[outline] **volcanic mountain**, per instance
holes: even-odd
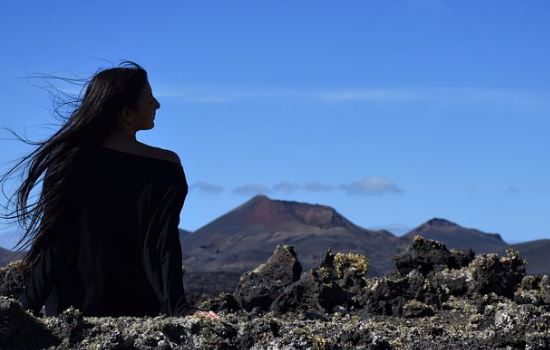
[[[441,241],[450,248],[465,249],[471,248],[476,253],[494,253],[505,254],[506,248],[515,248],[527,261],[527,273],[532,274],[550,274],[550,266],[547,262],[547,256],[550,251],[550,239],[545,239],[508,245],[499,234],[486,233],[476,229],[463,227],[446,219],[438,218],[431,219],[401,237],[397,237],[386,230],[369,230],[353,224],[334,209],[328,206],[290,201],[274,200],[260,194],[194,232],[179,229],[179,233],[182,249],[183,263],[188,271],[187,278],[193,278],[207,271],[221,274],[239,276],[243,272],[254,268],[269,257],[277,244],[285,243],[293,245],[303,266],[303,272],[320,261],[329,247],[334,251],[347,252],[355,252],[366,255],[369,260],[369,276],[379,276],[395,268],[392,258],[407,247],[415,235],[420,235],[426,238]],[[23,257],[7,249],[0,247],[0,266],[5,266],[8,262]]]
[[[476,229],[463,227],[453,222],[440,218],[433,218],[400,238],[410,243],[416,234],[429,239],[441,241],[449,248],[464,249],[472,249],[476,254],[485,253],[497,253],[501,255],[505,255],[508,248],[513,248],[517,250],[521,256],[527,259],[526,269],[528,274],[550,274],[550,266],[547,262],[547,255],[550,251],[550,239],[543,239],[513,244],[509,244],[504,241],[499,234],[493,233],[487,233]]]
[[[499,234],[493,233],[486,233],[476,229],[463,227],[453,222],[440,218],[433,218],[402,236],[401,239],[411,243],[415,235],[419,235],[425,238],[440,241],[447,245],[448,248],[465,249],[472,249],[476,254],[485,253],[500,252],[508,248],[508,244],[503,240]]]
[[[254,268],[266,260],[278,244],[289,244],[293,245],[302,265],[304,271],[319,263],[329,248],[334,252],[354,252],[366,255],[369,259],[369,275],[380,275],[394,267],[392,258],[403,250],[407,244],[386,230],[367,230],[352,223],[331,207],[321,205],[271,199],[264,195],[258,195],[191,234],[183,235],[181,241],[183,257],[183,263],[189,271],[220,271],[243,272]]]

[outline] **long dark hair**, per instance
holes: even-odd
[[[55,108],[55,112],[64,120],[60,128],[50,137],[43,141],[34,142],[23,139],[10,130],[19,140],[38,147],[28,155],[20,158],[19,162],[0,178],[3,193],[4,184],[9,175],[24,165],[28,171],[22,183],[9,199],[5,208],[7,213],[1,217],[6,220],[15,219],[24,232],[16,245],[16,254],[31,246],[23,259],[24,264],[32,264],[48,243],[51,228],[57,223],[63,212],[63,206],[72,205],[64,200],[71,189],[66,186],[72,176],[79,176],[75,170],[82,155],[93,150],[107,135],[109,131],[118,127],[117,117],[124,106],[134,108],[148,80],[147,72],[139,65],[131,61],[124,61],[117,67],[100,70],[86,80],[78,97],[64,101]],[[43,173],[45,173],[40,197],[36,203],[28,205],[29,194]],[[68,118],[59,112],[60,107],[72,106]],[[10,203],[16,194],[17,198],[15,210],[9,212]],[[67,79],[74,84],[75,80]],[[85,94],[81,96],[85,88]]]

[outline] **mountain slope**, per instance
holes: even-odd
[[[526,269],[529,274],[545,274],[550,275],[550,264],[548,261],[548,257],[550,253],[550,239],[540,239],[542,240],[537,240],[514,244],[511,245],[512,248],[517,249],[521,256],[527,259],[527,264]]]
[[[292,244],[305,270],[319,263],[329,246],[334,251],[357,252],[368,256],[370,267],[368,272],[372,275],[380,275],[393,267],[392,258],[404,248],[403,242],[389,232],[383,230],[373,231],[362,228],[352,223],[331,207],[291,201],[273,200],[263,195],[255,197],[189,235],[183,235],[182,242],[183,263],[189,271],[226,271],[241,272],[254,268],[269,257],[277,244]]]
[[[9,262],[15,260],[20,259],[22,258],[24,253],[16,253],[10,250],[0,247],[0,267],[6,266]]]
[[[471,228],[465,228],[453,222],[440,218],[433,218],[401,237],[404,241],[411,242],[416,234],[426,238],[441,241],[451,248],[462,249],[471,249],[477,254],[481,253],[498,252],[503,251],[508,245],[499,234],[487,233]]]

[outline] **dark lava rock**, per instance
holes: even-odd
[[[227,293],[223,292],[216,297],[208,299],[201,303],[199,307],[218,312],[224,311],[229,312],[234,312],[240,309],[239,305],[237,301],[232,294]]]
[[[9,263],[7,266],[0,268],[0,295],[7,296],[18,300],[18,296],[23,292],[24,284],[24,275],[27,270],[26,265],[22,264],[22,260],[17,260]]]
[[[447,249],[443,244],[417,237],[406,253],[396,259],[397,270],[382,277],[366,278],[368,263],[366,257],[356,254],[327,252],[319,266],[301,275],[300,265],[291,246],[278,246],[271,258],[256,269],[243,275],[234,294],[222,293],[203,302],[200,307],[220,312],[221,318],[214,320],[198,314],[181,317],[84,317],[79,310],[70,307],[57,317],[33,317],[16,299],[0,297],[0,349],[182,349],[242,349],[246,348],[325,349],[550,349],[550,278],[546,276],[525,276],[525,261],[511,249],[504,258],[493,254],[478,255],[472,260],[472,253]],[[11,264],[9,269],[0,270],[2,292],[17,296],[20,292],[23,270]],[[203,278],[215,282],[210,275]]]
[[[413,242],[404,254],[394,258],[398,271],[403,275],[407,275],[411,270],[415,269],[424,275],[442,269],[446,267],[456,269],[467,266],[473,260],[475,255],[471,249],[466,252],[452,249],[450,252],[442,242],[426,239],[418,235],[414,237]]]
[[[376,336],[371,333],[368,329],[361,327],[355,327],[348,330],[343,330],[338,339],[338,343],[346,346],[341,348],[357,348],[373,350],[388,350],[392,348],[388,342],[384,339]]]
[[[525,348],[526,343],[525,336],[529,329],[530,323],[533,319],[540,317],[540,314],[533,305],[520,305],[501,303],[494,305],[490,305],[485,308],[485,317],[494,320],[494,330],[489,340],[496,347],[512,346],[515,348]]]
[[[518,255],[517,251],[511,249],[507,249],[507,256],[499,258],[497,254],[484,254],[476,256],[469,267],[471,271],[472,281],[469,285],[469,292],[474,293],[485,294],[493,292],[498,295],[513,299],[515,292],[525,275],[525,269],[526,261]]]
[[[309,320],[317,320],[328,321],[329,319],[328,317],[321,313],[310,311],[305,311],[303,314],[304,319]]]
[[[80,310],[71,306],[62,312],[58,317],[54,318],[54,322],[50,325],[50,329],[55,336],[61,339],[66,339],[67,345],[74,345],[79,343],[83,338],[85,329],[90,328],[90,325],[84,322],[83,316]]]
[[[550,304],[550,277],[546,275],[544,275],[541,279],[540,285],[541,287],[541,291],[543,302],[547,304]]]
[[[544,297],[544,288],[541,282],[543,277],[541,276],[536,276],[528,275],[523,278],[518,289],[514,292],[514,301],[519,304],[526,304],[541,305],[545,304]]]
[[[550,334],[546,333],[538,332],[540,333],[536,333],[528,334],[526,336],[526,348],[533,349],[550,349]]]
[[[267,334],[271,337],[279,337],[280,333],[281,323],[276,321],[272,319],[265,319],[260,318],[254,319],[250,322],[248,329],[240,338],[240,349],[248,349],[252,347],[256,342],[258,338],[265,337]]]
[[[28,316],[18,303],[13,300],[6,297],[0,297],[0,342],[3,340],[8,340],[22,325],[25,321]]]
[[[439,308],[443,302],[447,299],[448,295],[440,288],[429,279],[416,270],[412,270],[405,277],[397,277],[393,274],[386,277],[370,279],[364,293],[356,298],[361,300],[360,304],[363,305],[368,313],[377,315],[396,316],[404,316],[404,306],[410,301],[416,301],[431,305]]]
[[[258,307],[263,310],[268,310],[272,302],[279,294],[284,287],[298,280],[301,274],[302,268],[297,258],[293,247],[288,245],[278,245],[272,255],[267,262],[259,266],[252,271],[243,274],[240,279],[240,282],[234,293],[235,300],[239,303],[240,307],[250,312],[254,307]]]
[[[449,269],[445,269],[435,273],[432,280],[434,284],[434,286],[440,290],[445,294],[455,296],[461,296],[465,294],[468,290],[467,286],[467,282],[468,278],[466,273],[464,273],[463,269],[459,270]]]
[[[434,309],[430,306],[424,303],[420,302],[416,300],[411,300],[404,305],[403,310],[403,317],[413,318],[416,317],[420,317],[431,316],[435,314]]]
[[[332,312],[335,307],[339,305],[345,308],[355,308],[360,306],[352,297],[361,293],[366,284],[366,274],[368,267],[367,259],[359,254],[349,253],[341,253],[333,254],[329,249],[319,267],[312,269],[299,280],[288,286],[281,293],[273,302],[270,309],[276,312],[283,312],[292,310],[324,312]]]
[[[59,340],[54,336],[33,316],[25,312],[18,301],[0,295],[0,349],[8,350],[9,349],[41,349],[45,347],[59,344]]]

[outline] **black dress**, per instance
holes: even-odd
[[[182,166],[172,162],[98,146],[79,167],[78,175],[69,183],[62,218],[50,232],[50,241],[25,279],[25,289],[18,300],[36,315],[45,303],[46,316],[57,315],[71,305],[81,310],[84,316],[155,316],[161,314],[173,316],[183,316],[198,310],[187,302],[184,293],[182,275],[182,256],[178,230],[179,216],[188,192],[188,186]]]

